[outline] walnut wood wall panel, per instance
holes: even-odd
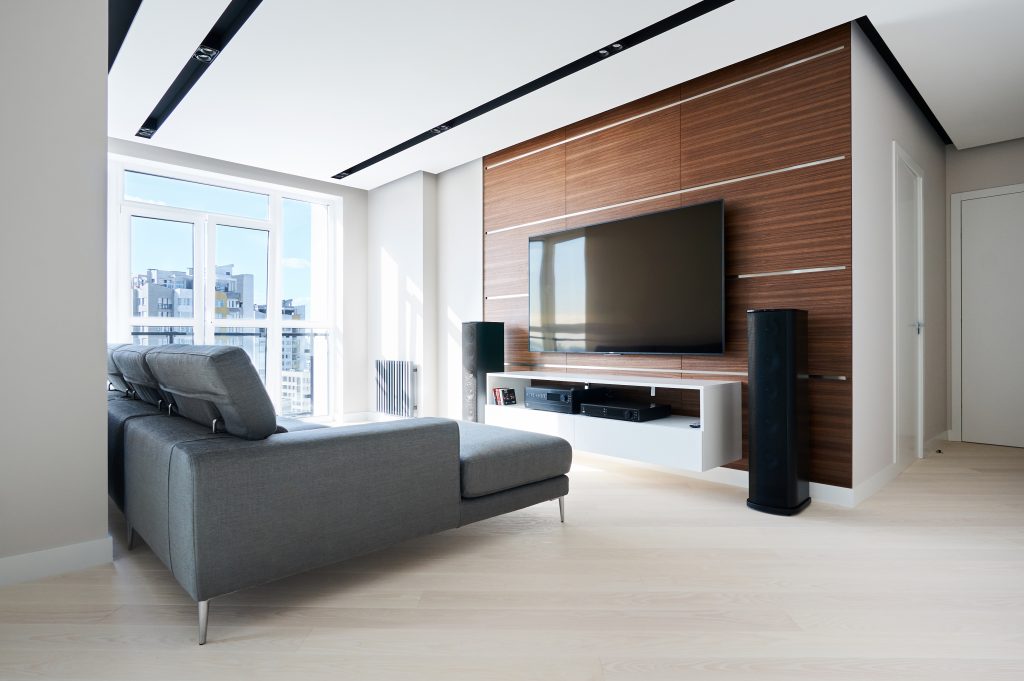
[[[765,77],[685,103],[681,107],[681,137],[687,141],[683,147],[681,177],[682,186],[696,186],[805,162],[848,154],[850,147],[849,134],[836,134],[845,127],[848,131],[850,116],[849,52],[842,50]]]
[[[585,367],[587,371],[743,380],[744,456],[746,456],[746,309],[758,307],[797,307],[809,310],[810,428],[812,481],[851,487],[852,325],[850,104],[849,25],[844,25],[622,106],[484,158],[484,319],[506,322],[506,361],[509,368],[542,367],[549,371]],[[726,205],[726,352],[720,356],[618,356],[528,352],[528,240],[530,236],[721,198]],[[679,414],[693,409],[688,396],[665,393],[662,397]],[[746,458],[731,467],[746,469]]]
[[[565,145],[560,145],[516,161],[488,169],[484,197],[484,223],[487,230],[491,230],[563,214],[565,210]],[[537,139],[532,147],[541,147],[554,141],[565,140],[564,130]],[[489,157],[485,164],[492,164],[496,162]]]
[[[601,131],[566,144],[566,212],[574,212],[672,191],[679,188],[680,140],[680,114],[678,105]],[[659,107],[678,99],[678,88],[624,107],[622,114],[626,116]],[[566,131],[569,138],[574,135]]]

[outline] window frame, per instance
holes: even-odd
[[[217,328],[265,328],[267,336],[266,357],[266,388],[277,412],[282,412],[282,335],[286,327],[328,332],[329,389],[327,413],[298,418],[314,420],[336,419],[343,411],[342,399],[343,367],[337,349],[341,347],[342,255],[342,197],[197,169],[113,154],[108,154],[107,336],[110,342],[132,342],[132,327],[192,327],[194,342],[212,344]],[[193,269],[192,318],[174,317],[133,317],[131,290],[128,284],[131,274],[131,221],[134,216],[191,223],[193,231]],[[280,310],[283,266],[280,256],[283,251],[283,202],[288,199],[326,206],[327,248],[327,290],[323,294],[323,304],[310,309],[325,314],[315,319],[283,320]],[[268,232],[267,314],[265,319],[216,319],[214,311],[215,293],[210,277],[216,268],[216,225],[262,230]],[[269,220],[263,220],[124,199],[125,172],[136,172],[269,195]]]

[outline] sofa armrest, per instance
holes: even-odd
[[[221,438],[175,444],[168,467],[168,533],[172,572],[195,600],[206,599],[377,550],[403,540],[459,526],[459,430],[455,422],[438,418],[402,421],[284,433],[259,441]]]

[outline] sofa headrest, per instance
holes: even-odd
[[[110,384],[114,389],[123,392],[129,392],[130,388],[126,382],[120,370],[114,361],[113,356],[114,351],[124,346],[124,344],[107,344],[107,377]]]
[[[115,366],[119,369],[124,381],[137,395],[141,399],[153,405],[163,406],[169,403],[169,397],[160,390],[158,382],[146,363],[146,354],[157,348],[127,344],[113,350],[112,355]]]
[[[216,428],[245,439],[257,440],[266,438],[276,431],[276,417],[272,403],[249,357],[242,348],[233,346],[197,345],[167,345],[154,348],[146,356],[146,362],[159,383],[161,390],[171,396],[179,414],[208,427],[216,420]]]

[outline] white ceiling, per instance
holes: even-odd
[[[523,0],[502,3],[467,0],[344,2],[340,0],[265,0],[155,136],[147,144],[321,180],[554,69],[691,5],[693,1]],[[1015,0],[737,0],[726,6],[357,173],[339,183],[368,190],[417,170],[440,172],[518,142],[867,14],[959,149],[1024,137],[1024,2]],[[109,135],[141,142],[134,134],[223,10],[229,0],[144,0],[111,72],[109,82]]]

